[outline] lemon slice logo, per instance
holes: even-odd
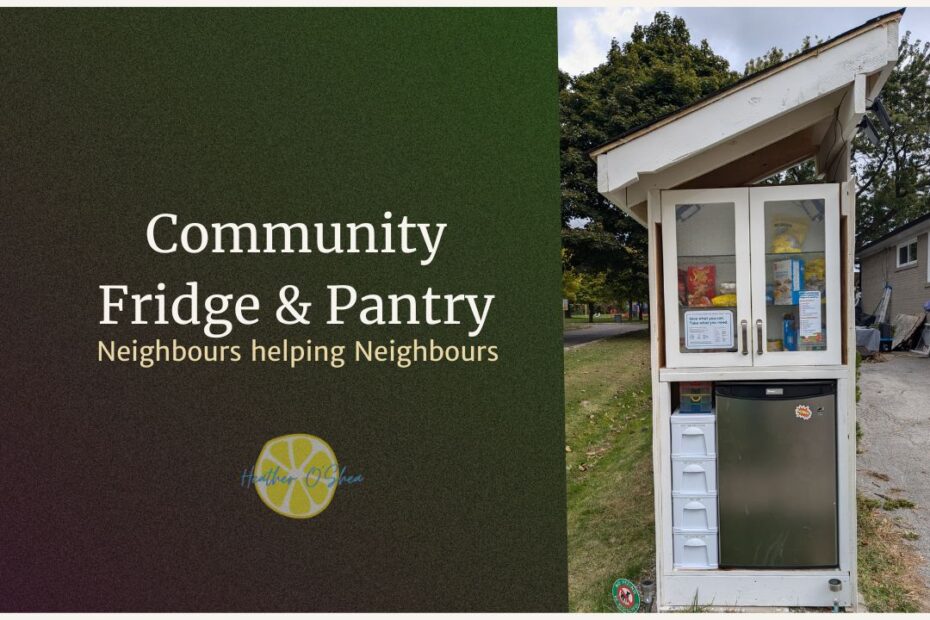
[[[303,519],[314,517],[325,510],[335,494],[339,472],[338,464],[332,448],[320,438],[307,434],[291,434],[274,438],[266,442],[257,460],[254,472],[257,479],[254,485],[262,502],[276,513],[290,518]]]

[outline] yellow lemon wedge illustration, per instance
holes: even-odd
[[[330,446],[320,438],[309,434],[291,434],[277,437],[266,442],[256,462],[254,473],[256,477],[255,487],[262,502],[278,514],[291,518],[304,519],[313,517],[325,510],[331,501],[338,485],[339,469],[335,454]]]

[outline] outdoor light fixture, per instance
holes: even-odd
[[[828,581],[830,591],[834,593],[839,593],[842,589],[842,583],[839,579],[833,578]],[[834,598],[833,610],[834,614],[839,612],[839,602],[838,598]]]
[[[824,213],[825,207],[823,201],[817,200],[818,201],[810,200],[803,200],[799,202],[811,221],[817,223],[824,221]]]
[[[655,596],[655,580],[647,579],[640,582],[640,587],[642,595],[642,601],[643,607],[641,608],[647,612],[651,612]]]
[[[688,205],[684,205],[677,208],[676,213],[676,217],[677,221],[682,222],[686,221],[695,215],[701,210],[701,206],[696,204],[692,204]]]
[[[874,112],[880,124],[886,132],[891,132],[891,119],[883,105],[880,98],[876,98],[868,109]]]
[[[878,147],[880,146],[881,142],[876,129],[874,125],[867,116],[863,116],[861,121],[857,126],[861,132],[865,134],[866,137],[873,146]]]

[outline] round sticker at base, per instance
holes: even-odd
[[[618,610],[624,613],[634,613],[638,611],[640,606],[641,601],[639,592],[636,586],[629,580],[622,578],[618,578],[614,583],[611,589],[612,597]]]

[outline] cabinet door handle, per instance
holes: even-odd
[[[742,355],[749,355],[748,344],[748,323],[745,319],[741,322],[742,342]]]
[[[757,319],[756,323],[757,333],[757,354],[761,356],[764,352],[763,347],[763,323],[761,319]]]

